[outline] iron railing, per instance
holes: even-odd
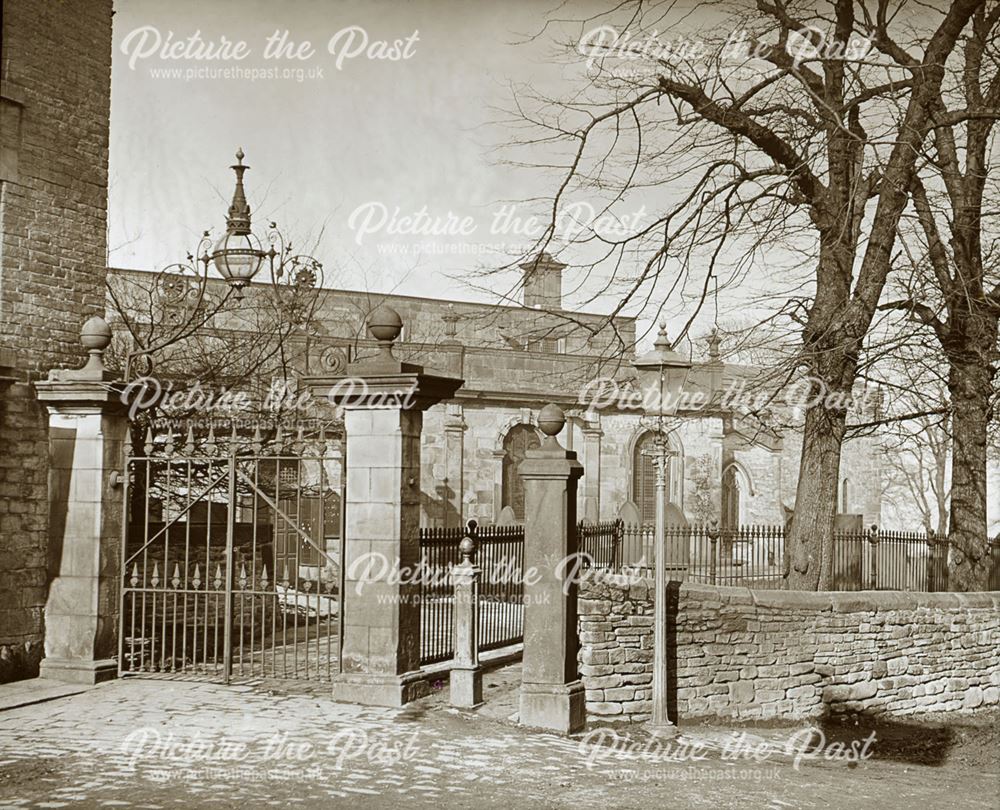
[[[688,526],[668,526],[665,530],[668,576],[675,580],[779,590],[784,585],[784,528],[780,526],[752,525],[730,530],[720,530],[714,526],[697,524]],[[862,531],[839,531],[834,534],[832,589],[839,591],[878,590],[921,591],[947,591],[950,544],[946,538],[924,533],[887,531],[873,527]],[[615,571],[631,570],[652,575],[655,556],[655,527],[651,524],[628,524],[618,520],[597,523],[581,522],[578,527],[580,549],[588,566]],[[1000,590],[1000,536],[990,541],[990,563],[989,590]]]
[[[522,525],[496,525],[480,526],[471,520],[466,528],[421,528],[420,533],[421,564],[420,591],[421,619],[421,648],[420,661],[422,665],[450,659],[454,655],[453,628],[454,591],[450,580],[450,569],[460,561],[459,545],[467,533],[477,545],[473,560],[481,569],[479,592],[479,650],[485,651],[520,642],[523,637],[523,564],[524,530]]]

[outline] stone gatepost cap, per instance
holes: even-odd
[[[381,342],[393,342],[398,338],[402,330],[403,324],[401,317],[394,309],[386,305],[380,305],[368,316],[367,323],[368,332],[373,338]]]
[[[523,477],[559,477],[570,474],[578,478],[583,472],[583,467],[577,460],[577,452],[568,450],[561,446],[556,437],[566,424],[566,418],[562,408],[551,402],[540,410],[537,421],[538,428],[545,436],[539,448],[526,450],[525,459],[518,467],[519,474]]]
[[[566,422],[566,418],[562,409],[554,403],[550,403],[542,408],[538,417],[538,427],[546,437],[544,444],[549,447],[559,446],[555,437],[561,432]]]
[[[104,318],[96,315],[86,321],[81,329],[80,337],[82,345],[89,350],[95,350],[102,351],[109,346],[112,338],[112,332],[110,327]]]
[[[80,331],[80,343],[87,349],[89,356],[86,364],[81,369],[71,369],[59,368],[50,370],[48,374],[48,382],[57,383],[83,383],[116,381],[116,376],[105,367],[103,356],[112,339],[112,330],[104,318],[96,315],[86,321]],[[36,387],[40,392],[44,387],[39,389],[36,382]]]

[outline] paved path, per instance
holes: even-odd
[[[332,703],[321,686],[229,687],[213,684],[131,679],[109,683],[78,695],[0,713],[0,807],[61,807],[65,806],[159,808],[182,806],[250,809],[261,806],[409,808],[722,808],[933,808],[949,806],[995,809],[999,784],[996,763],[925,766],[878,758],[860,764],[807,762],[796,769],[788,755],[769,756],[762,762],[722,760],[718,748],[730,732],[694,727],[681,739],[705,744],[707,760],[692,762],[641,761],[556,736],[519,729],[505,718],[514,701],[515,669],[490,675],[486,692],[494,709],[484,717],[450,711],[441,693],[398,712]],[[754,741],[787,739],[790,731],[770,731]]]

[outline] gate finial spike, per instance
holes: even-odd
[[[198,563],[196,563],[192,580],[192,584],[196,590],[199,588],[201,583],[200,574],[200,567]]]
[[[130,584],[134,587],[137,585],[139,577],[137,563],[134,563],[132,573],[130,580]]]
[[[215,433],[214,432],[214,422],[209,422],[209,430],[205,445],[205,450],[207,455],[214,455],[217,449]]]
[[[154,444],[153,435],[151,426],[147,427],[144,450],[146,456],[150,456],[153,452]]]
[[[176,589],[179,588],[180,583],[180,579],[179,564],[175,563],[175,568],[171,582],[172,586]]]
[[[287,588],[289,584],[289,578],[288,565],[287,560],[284,563],[282,587]]]
[[[222,578],[221,565],[217,563],[217,569],[215,575],[214,584],[213,582],[215,588],[218,589],[221,587],[222,582]]]
[[[174,450],[174,435],[173,426],[171,425],[168,429],[164,450],[167,455],[173,454]]]
[[[245,564],[245,562],[241,562],[241,567],[239,579],[239,582],[241,589],[245,590],[247,582],[247,574]]]
[[[193,425],[189,423],[184,449],[184,453],[187,455],[193,454],[195,445],[194,440]]]
[[[252,442],[253,451],[258,454],[262,452],[263,446],[259,423],[255,427]]]
[[[159,583],[158,563],[154,562],[154,568],[152,573],[151,582],[151,586],[156,587]]]
[[[264,564],[262,568],[261,581],[261,589],[266,591],[268,584],[268,580],[266,564]]]

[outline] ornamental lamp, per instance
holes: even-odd
[[[228,210],[226,231],[214,246],[213,251],[208,258],[222,277],[235,291],[237,299],[242,298],[242,291],[251,281],[259,270],[263,260],[269,253],[261,248],[261,243],[251,230],[251,212],[244,192],[243,175],[249,167],[243,163],[244,154],[241,148],[236,153],[238,163],[231,166],[236,174],[236,183],[232,202]]]
[[[672,349],[666,330],[666,324],[662,322],[653,350],[635,359],[633,365],[637,373],[638,383],[642,396],[646,415],[658,417],[669,416],[676,414],[682,390],[687,380],[691,365],[689,360]]]

